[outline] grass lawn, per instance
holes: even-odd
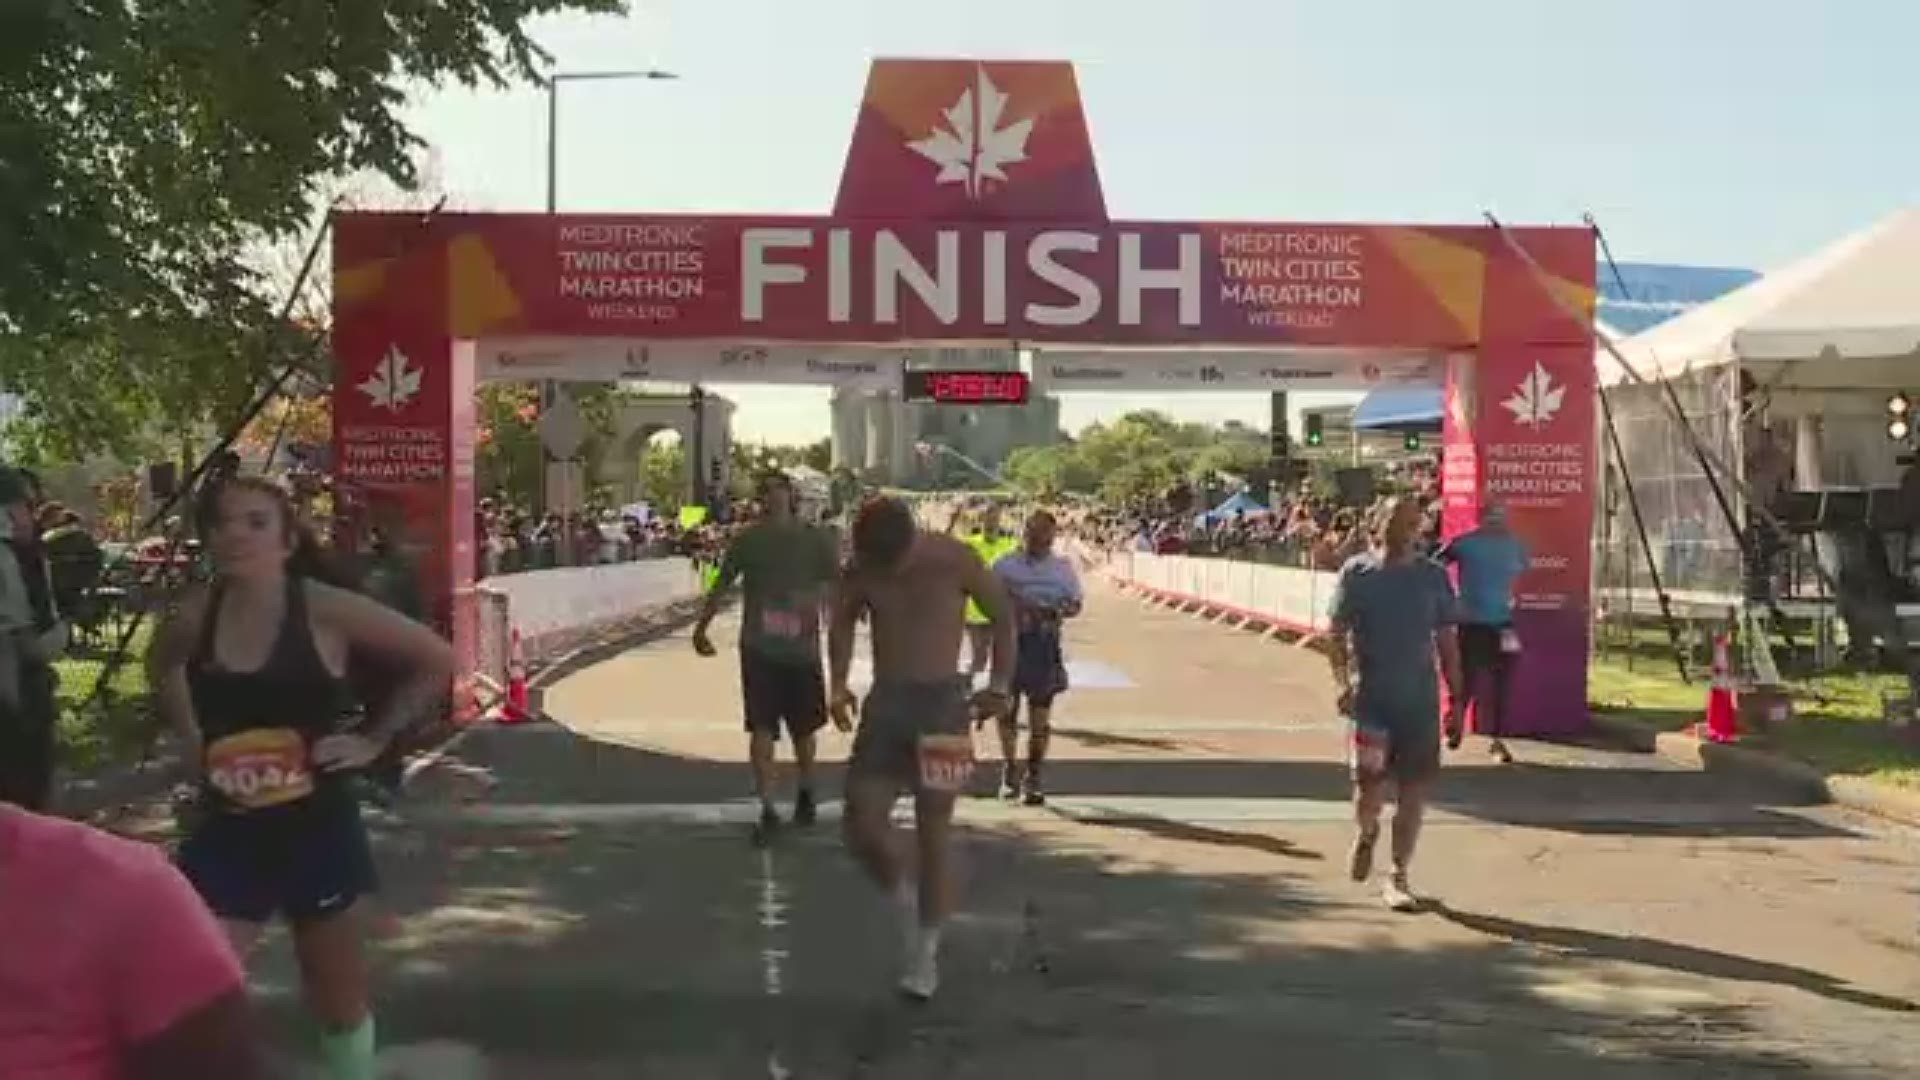
[[[1920,789],[1920,738],[1903,743],[1897,740],[1883,720],[1882,694],[1904,690],[1904,679],[1889,674],[1833,673],[1789,680],[1795,711],[1794,719],[1779,730],[1744,737],[1744,744],[1792,757],[1834,775],[1849,775]],[[1670,658],[1642,652],[1633,658],[1631,671],[1623,654],[1596,656],[1589,669],[1589,702],[1596,711],[1625,716],[1667,730],[1679,730],[1702,720],[1708,685],[1706,671],[1696,665],[1692,684],[1682,684]]]
[[[118,634],[110,634],[106,646],[75,650],[55,665],[59,680],[56,698],[60,710],[58,731],[63,769],[81,773],[107,765],[135,760],[146,743],[146,737],[153,721],[144,660],[152,624],[144,622],[136,632],[123,661],[116,666],[99,697],[94,697],[95,688],[113,655]]]

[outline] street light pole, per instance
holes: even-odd
[[[559,87],[562,82],[573,81],[676,80],[678,76],[670,72],[654,69],[550,73],[546,80],[547,104],[547,143],[546,212],[550,215],[557,213],[558,120]],[[539,492],[542,512],[548,511],[548,475],[553,459],[547,453],[543,442]],[[542,380],[539,395],[539,403],[542,414],[554,404],[558,391],[555,380]]]

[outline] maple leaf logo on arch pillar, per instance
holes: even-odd
[[[1026,160],[1026,145],[1034,124],[1031,117],[1002,127],[999,123],[1010,98],[994,84],[984,65],[976,65],[974,85],[963,91],[955,103],[944,111],[945,127],[936,127],[928,137],[909,142],[907,147],[941,167],[934,180],[939,184],[960,183],[970,199],[979,200],[986,193],[988,182],[1007,183],[1006,167]]]
[[[1566,387],[1557,386],[1543,365],[1537,362],[1532,371],[1522,379],[1513,396],[1503,401],[1502,405],[1514,415],[1518,423],[1529,426],[1537,431],[1552,419],[1560,410]]]
[[[369,398],[372,407],[398,413],[419,392],[422,376],[421,370],[411,365],[409,358],[396,346],[392,346],[375,365],[370,377],[355,387]]]

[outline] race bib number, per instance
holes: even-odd
[[[963,734],[931,734],[920,737],[917,746],[921,786],[927,790],[943,792],[957,792],[965,788],[970,780],[974,765],[974,754],[971,736]]]
[[[249,730],[215,741],[206,751],[206,775],[210,786],[237,807],[246,810],[256,810],[296,801],[313,794],[314,784],[307,745],[300,733],[289,728]]]
[[[1386,769],[1388,754],[1387,735],[1355,726],[1351,730],[1349,742],[1349,762],[1354,772],[1369,774],[1382,772]]]
[[[1519,637],[1513,629],[1502,629],[1500,639],[1500,649],[1503,654],[1513,655],[1521,652],[1521,642]]]
[[[805,624],[801,615],[794,611],[770,608],[762,611],[760,624],[763,635],[770,638],[799,638],[805,633]]]

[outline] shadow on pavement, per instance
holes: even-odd
[[[1067,740],[1095,748],[1122,748],[1160,750],[1174,752],[1184,749],[1182,744],[1175,740],[1163,738],[1106,733],[1082,728],[1056,727],[1052,729],[1055,738]]]
[[[1496,916],[1455,910],[1436,902],[1427,909],[1455,924],[1486,935],[1544,946],[1572,955],[1601,960],[1615,960],[1733,981],[1763,983],[1795,988],[1838,1002],[1878,1010],[1903,1013],[1920,1013],[1920,1003],[1860,990],[1821,973],[1664,941],[1565,927],[1544,926]]]
[[[418,827],[385,842],[381,863],[400,930],[379,948],[380,1023],[397,1041],[452,1040],[484,1048],[498,1077],[767,1076],[772,1055],[795,1077],[967,1078],[1090,1075],[1106,1079],[1374,1074],[1428,1078],[1791,1075],[1827,1078],[1886,1068],[1911,1021],[1885,1015],[1907,1004],[1852,990],[1829,976],[1721,954],[1449,911],[1445,923],[1391,915],[1308,853],[1276,840],[1155,820],[1100,823],[1120,836],[1037,818],[1031,826],[958,830],[968,882],[963,913],[949,926],[942,996],[929,1008],[904,1007],[892,997],[897,914],[858,876],[830,828],[790,835],[768,853],[750,848],[741,829],[686,825],[490,828],[454,823]],[[554,734],[475,743],[497,758],[502,790],[673,801],[741,791],[743,769]],[[1173,790],[1340,791],[1334,766],[1161,763]],[[1741,996],[1752,982],[1801,987],[1830,1003],[1815,1024],[1796,1014],[1789,1031],[1769,1004]],[[1607,990],[1587,997],[1551,992],[1570,981]],[[1092,770],[1077,779],[1096,788],[1121,774]]]
[[[1792,839],[1850,835],[1831,825],[1773,809],[1807,804],[1798,790],[1657,766],[1601,768],[1522,764],[1508,767],[1457,767],[1444,771],[1432,801],[1440,809],[1483,821],[1589,835],[1734,836]],[[748,779],[743,763],[686,759],[662,751],[583,737],[555,723],[509,729],[481,729],[459,749],[460,759],[494,770],[500,782],[492,800],[506,804],[708,803],[747,797]],[[1335,761],[1134,758],[1112,760],[1058,759],[1047,766],[1048,792],[1057,799],[1100,797],[1307,800],[1344,805],[1349,797],[1347,768]],[[844,780],[842,764],[822,763],[815,784],[824,797],[836,797]],[[983,767],[976,794],[987,793],[995,770]],[[823,747],[849,738],[827,730]]]
[[[1101,817],[1087,820],[1086,824],[1097,828],[1128,831],[1168,840],[1250,850],[1299,860],[1324,861],[1324,856],[1318,852],[1302,848],[1279,837],[1151,817]]]

